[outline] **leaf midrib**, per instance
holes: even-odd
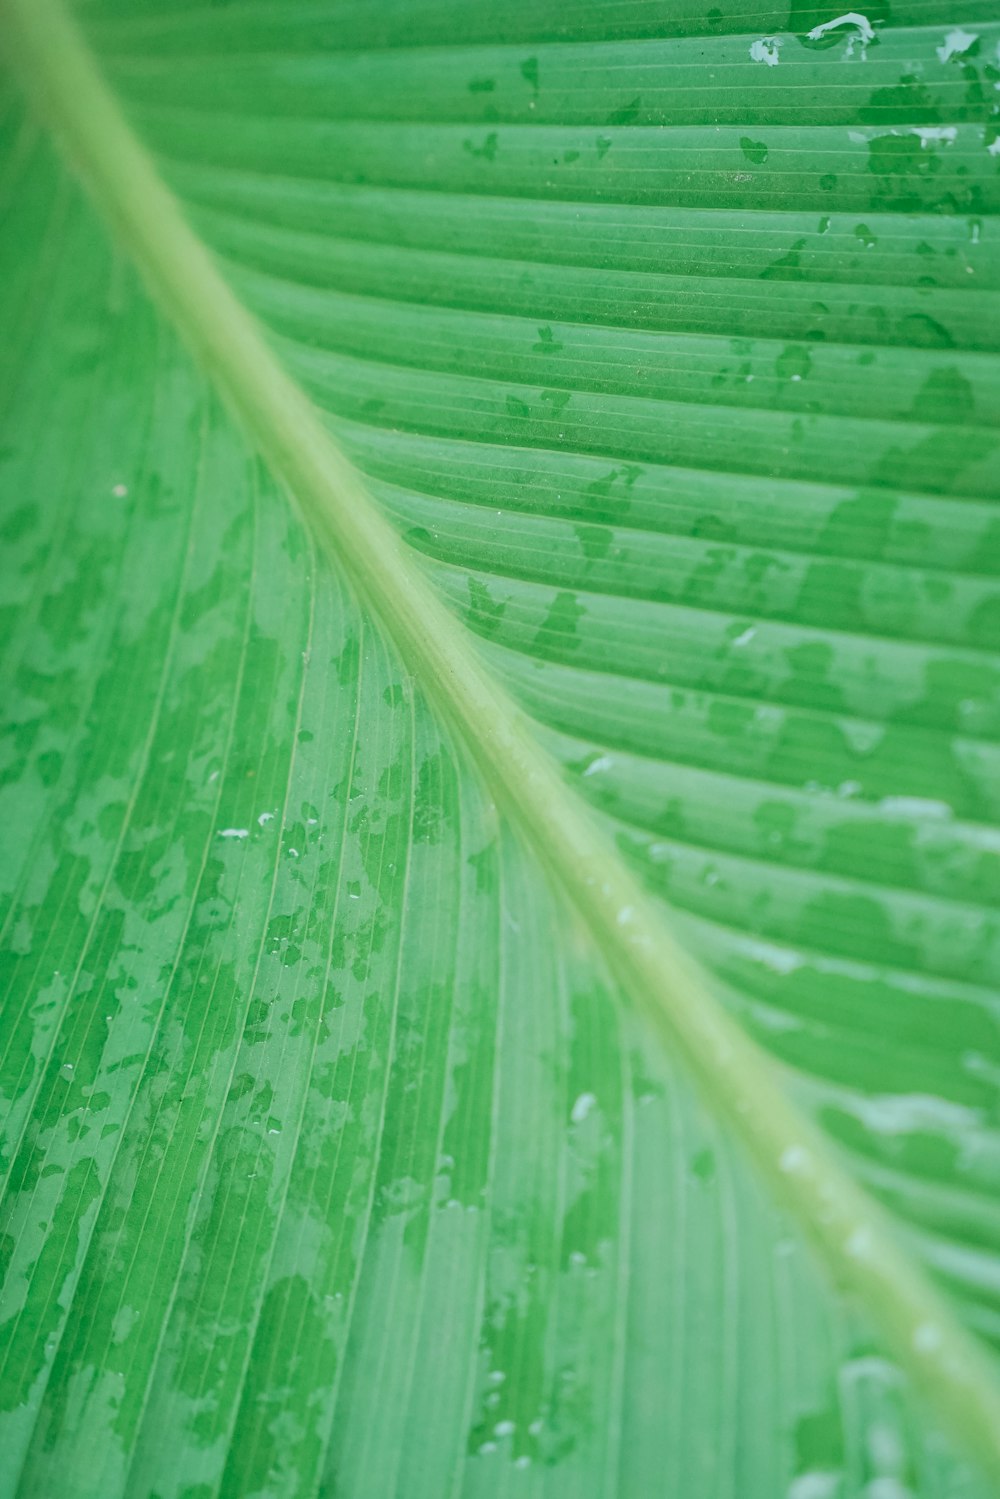
[[[836,1279],[859,1296],[895,1357],[910,1371],[946,1425],[1000,1482],[1000,1383],[991,1359],[899,1246],[882,1212],[837,1164],[826,1141],[778,1090],[778,1071],[723,1010],[693,962],[671,936],[657,910],[533,738],[524,715],[490,677],[462,626],[443,605],[328,433],[316,408],[285,371],[193,232],[119,108],[61,0],[0,0],[6,44],[25,91],[86,181],[90,193],[138,266],[149,288],[233,409],[246,433],[392,637],[409,667],[458,732],[556,885],[574,906],[635,1004],[675,1048],[680,1045],[710,1103],[747,1143],[765,1178],[816,1241]]]

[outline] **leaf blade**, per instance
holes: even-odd
[[[447,625],[443,616],[433,614],[433,606],[430,605],[426,595],[420,594],[420,606],[418,606],[418,613],[425,618],[430,615],[438,621],[442,621],[438,628],[441,628],[441,633],[447,634],[448,628],[453,631],[449,621]],[[605,910],[601,917],[601,921],[605,926],[609,925],[610,920],[613,916],[613,925],[616,925],[616,918],[623,908],[630,904],[627,899],[617,899],[614,911]],[[547,780],[544,783],[544,789],[540,804],[537,811],[544,811],[544,803],[550,802],[553,796],[562,796],[555,787],[559,783]],[[321,465],[325,468],[330,468],[331,453],[334,453],[325,443],[325,439],[320,434],[316,440],[317,444],[322,444],[322,461]],[[567,869],[567,874],[571,874],[574,880],[579,880],[579,871],[574,871],[574,869]],[[261,355],[256,347],[253,351],[253,360],[257,361],[261,360]],[[789,1136],[785,1135],[781,1136],[781,1142],[783,1142],[783,1149],[789,1140]],[[280,421],[285,421],[285,415],[281,415],[279,423],[273,423],[280,427]],[[912,1333],[913,1329],[913,1323],[906,1329]],[[230,350],[225,356],[232,359],[232,355]],[[462,658],[463,664],[463,669],[465,669],[465,654]],[[397,600],[393,600],[393,607],[398,607],[396,601]],[[531,761],[532,765],[532,773],[534,773],[534,761]],[[603,853],[598,857],[603,863]],[[528,763],[528,761],[522,761],[522,769],[524,764]],[[414,630],[417,630],[417,624],[414,624]],[[774,1157],[772,1157],[772,1165],[774,1165]],[[392,590],[387,588],[387,594]],[[565,805],[559,801],[558,805]],[[628,893],[631,897],[631,888]],[[635,897],[640,900],[640,895]],[[381,561],[381,559],[375,559],[375,561]],[[205,297],[205,302],[209,299]],[[269,416],[267,420],[272,420]],[[439,666],[438,668],[438,676],[439,674]],[[507,712],[506,708],[503,712]]]

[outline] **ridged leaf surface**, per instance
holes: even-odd
[[[986,1499],[1000,1323],[1000,438],[1000,28],[993,5],[916,0],[848,15],[792,0],[791,13],[659,0],[155,3],[89,0],[76,33],[49,1],[3,0],[13,66],[1,123],[3,770],[3,1300],[0,1306],[0,1494],[44,1499],[518,1499]],[[261,329],[247,364],[214,358],[215,270],[183,297],[163,290],[174,222],[129,194],[116,129],[66,84],[76,66],[103,79],[227,286]],[[286,372],[302,398],[301,451],[345,452],[363,476],[346,525],[377,539],[380,512],[402,538],[393,590],[373,581],[295,466],[295,422],[248,398],[257,365]],[[745,1099],[688,1038],[719,1012],[749,1034]],[[846,1241],[800,1174],[797,1153],[861,1185]],[[607,914],[574,876],[564,847],[607,850]],[[698,966],[675,971],[641,946],[661,919]],[[470,708],[481,674],[500,688],[496,721]],[[662,979],[668,1020],[658,1035],[647,1001]]]

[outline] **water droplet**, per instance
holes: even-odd
[[[965,31],[962,27],[957,27],[946,34],[943,43],[935,49],[938,57],[942,63],[946,63],[954,56],[960,56],[967,52],[978,38],[978,34]]]
[[[840,1474],[828,1471],[814,1471],[796,1476],[787,1490],[787,1499],[835,1499],[841,1491]]]
[[[777,66],[780,60],[779,51],[782,44],[781,39],[773,37],[765,37],[754,41],[750,46],[749,53],[751,60],[763,63],[769,67]]]
[[[583,779],[592,775],[612,768],[613,762],[611,757],[607,755],[601,755],[592,760],[582,773]]]
[[[593,1093],[585,1092],[576,1099],[571,1112],[571,1119],[574,1124],[582,1124],[598,1101]]]
[[[843,26],[852,28],[846,35],[847,45],[844,58],[852,58],[856,43],[860,48],[861,61],[867,60],[867,46],[874,38],[875,34],[872,25],[864,15],[856,12],[850,12],[814,27],[808,34],[809,40],[821,40],[826,34],[834,31]]]
[[[879,810],[888,816],[897,815],[946,820],[952,818],[953,814],[951,806],[945,802],[926,798],[905,796],[891,796],[882,798],[879,804]]]

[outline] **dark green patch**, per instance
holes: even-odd
[[[741,150],[745,158],[755,164],[764,164],[768,158],[768,148],[765,143],[756,141],[747,136],[742,136],[740,140]]]

